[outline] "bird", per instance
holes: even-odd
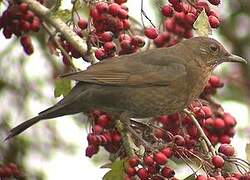
[[[195,37],[182,41],[171,47],[153,48],[141,52],[109,58],[90,66],[85,70],[66,74],[61,76],[62,79],[73,80],[77,82],[67,96],[66,96],[53,106],[41,112],[36,116],[24,122],[10,130],[6,140],[11,139],[33,125],[42,120],[79,113],[86,113],[95,109],[100,109],[106,112],[121,115],[125,113],[131,118],[145,118],[157,116],[165,114],[171,114],[181,111],[188,106],[191,102],[199,97],[208,81],[209,78],[216,66],[224,62],[234,62],[247,63],[246,60],[236,55],[229,53],[219,41],[209,37]]]

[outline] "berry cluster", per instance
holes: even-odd
[[[41,24],[41,22],[39,18],[31,11],[30,11],[27,3],[22,3],[18,4],[10,2],[8,8],[5,10],[0,18],[0,29],[3,28],[3,34],[7,40],[8,39],[11,38],[13,34],[17,36],[17,37],[21,37],[21,45],[22,45],[25,52],[29,55],[33,53],[34,49],[32,43],[29,36],[27,34],[30,32],[38,32],[40,28]],[[40,1],[38,2],[42,3],[44,2]]]
[[[86,156],[91,157],[98,152],[100,146],[103,146],[107,152],[111,153],[115,153],[120,149],[121,145],[121,136],[113,126],[112,123],[111,118],[106,114],[100,111],[94,110],[96,111],[91,112],[92,117],[93,121],[93,124],[91,132],[89,133],[87,137],[88,143],[89,144],[87,148],[86,149]]]
[[[155,180],[159,180],[170,179],[170,178],[174,180],[175,172],[174,170],[170,168],[167,164],[167,160],[172,156],[172,151],[169,147],[165,147],[158,151],[152,154],[148,154],[143,157],[136,156],[129,158],[128,163],[128,165],[125,170],[126,174],[125,180],[135,179],[135,177],[136,177],[142,180],[146,180],[150,179]]]
[[[20,171],[18,169],[16,165],[17,164],[12,163],[8,163],[10,164],[3,165],[1,166],[0,164],[0,179],[8,178],[12,178],[21,179],[22,175]]]
[[[130,24],[128,20],[128,8],[123,4],[127,1],[123,0],[124,1],[114,1],[113,3],[99,2],[95,6],[91,8],[90,15],[91,16],[94,29],[90,36],[90,43],[94,46],[99,48],[95,51],[95,55],[97,59],[101,60],[106,58],[111,57],[117,54],[120,55],[134,53],[140,48],[144,46],[145,42],[144,38],[138,35],[129,35],[124,32],[130,28]],[[118,41],[114,40],[118,39]]]
[[[150,27],[146,28],[144,31],[145,36],[149,38],[154,40],[153,41],[156,47],[171,46],[177,43],[183,38],[191,38],[193,35],[192,30],[193,24],[202,10],[204,9],[209,18],[209,23],[212,28],[216,28],[219,26],[220,22],[216,13],[212,10],[210,8],[207,2],[202,1],[198,1],[192,5],[186,2],[179,0],[169,0],[169,3],[165,4],[161,9],[161,12],[165,19],[163,23],[164,31],[160,33],[158,33],[156,28]],[[210,0],[211,5],[218,5],[219,1],[215,2]]]

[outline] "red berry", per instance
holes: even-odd
[[[224,123],[223,119],[219,118],[216,118],[213,123],[213,126],[218,129],[221,129],[225,127],[225,123]]]
[[[158,153],[155,153],[153,157],[156,163],[160,165],[164,165],[167,161],[167,159],[166,155],[161,152],[156,152]]]
[[[219,152],[227,156],[233,156],[235,152],[235,151],[232,145],[226,144],[221,144],[218,150],[218,152]]]
[[[217,76],[211,76],[209,80],[209,84],[210,83],[212,87],[216,88],[221,87],[222,83],[219,77]]]
[[[218,28],[220,24],[220,22],[218,18],[216,16],[210,15],[208,18],[210,25],[212,28]]]
[[[141,180],[147,180],[149,177],[150,176],[148,172],[145,168],[140,168],[137,172],[137,174]]]
[[[192,13],[187,13],[184,18],[184,19],[188,24],[193,25],[193,23],[194,23],[196,19],[196,15]]]
[[[28,10],[28,4],[26,3],[23,3],[19,4],[19,9],[22,13],[26,13]]]
[[[128,20],[129,19],[123,19],[122,21],[123,25],[123,29],[126,30],[130,28],[130,24]]]
[[[222,168],[224,165],[224,160],[221,156],[217,155],[216,155],[212,157],[212,164],[217,168]]]
[[[220,0],[207,0],[213,5],[219,5],[220,4]]]
[[[135,175],[136,173],[136,169],[132,167],[128,167],[126,170],[127,175],[130,177]]]
[[[133,36],[132,39],[131,44],[137,47],[143,47],[145,45],[145,41],[143,37],[136,35],[138,36]]]
[[[159,34],[157,38],[154,39],[154,43],[157,47],[161,47],[170,40],[170,34],[168,32],[164,32],[160,34]]]
[[[95,125],[92,130],[94,130],[92,131],[96,134],[101,134],[103,132],[103,128],[101,126],[97,125]]]
[[[131,157],[128,161],[129,165],[132,167],[134,167],[138,165],[139,164],[139,160],[137,156],[133,156],[135,157]]]
[[[88,24],[89,23],[85,20],[86,19],[80,18],[78,22],[79,29],[80,28],[83,30],[87,28]]]
[[[174,142],[179,146],[183,146],[185,144],[185,140],[182,136],[178,135],[175,135],[174,138]]]
[[[96,8],[99,13],[101,14],[107,12],[109,7],[107,3],[103,2],[100,2],[96,4]]]
[[[231,141],[230,136],[226,135],[223,135],[219,137],[219,142],[223,144],[229,144]]]
[[[212,112],[211,108],[207,106],[203,106],[202,109],[205,114],[205,118],[208,118],[212,116]]]
[[[236,121],[235,118],[228,114],[226,114],[223,119],[224,119],[225,125],[229,127],[232,127],[236,125]]]
[[[173,14],[173,8],[172,7],[168,5],[164,5],[161,10],[162,14],[167,17],[171,17]]]
[[[198,175],[196,178],[196,180],[207,180],[207,176],[202,175]]]
[[[131,36],[130,36],[127,34],[121,33],[123,34],[120,34],[118,38],[120,43],[121,42],[124,40],[128,40],[131,41],[132,40]]]
[[[112,136],[112,142],[116,144],[120,143],[122,138],[121,139],[121,135],[119,133],[116,133],[112,134],[111,138]]]
[[[164,147],[166,148],[161,149],[161,152],[168,158],[170,158],[171,157],[173,153],[171,149],[168,147]]]
[[[109,54],[115,52],[116,48],[116,46],[114,42],[108,42],[104,43],[103,47],[106,53],[107,52]]]
[[[155,164],[151,166],[148,166],[147,168],[149,173],[151,174],[155,174],[159,172],[160,166]]]
[[[120,8],[118,12],[118,14],[117,14],[120,19],[127,19],[128,17],[128,12],[125,10],[121,8]]]
[[[91,158],[92,156],[98,152],[98,147],[91,145],[89,145],[86,149],[85,154],[86,156]]]
[[[111,3],[108,8],[108,13],[114,16],[117,16],[121,8],[121,6],[119,4],[115,3]]]
[[[107,32],[103,32],[99,37],[99,39],[103,42],[109,42],[113,40],[113,33],[110,31],[105,31]]]
[[[127,0],[114,0],[114,2],[120,5],[127,2]]]
[[[30,26],[30,29],[35,32],[38,32],[40,28],[41,24],[40,19],[38,18],[34,18]]]
[[[105,127],[109,124],[110,120],[109,116],[104,114],[104,115],[99,116],[97,122],[97,124],[104,128]]]
[[[175,24],[176,25],[174,20],[172,19],[166,19],[164,22],[164,26],[167,31],[172,32],[173,32],[175,28]]]
[[[13,33],[12,29],[8,26],[5,26],[3,30],[3,35],[4,35],[6,39],[10,39]]]
[[[100,48],[102,49],[97,49],[95,52],[95,57],[99,60],[103,60],[106,56],[107,55],[105,51],[103,50],[105,49]]]
[[[149,38],[150,39],[155,39],[158,35],[156,28],[150,27],[151,28],[146,28],[144,31],[145,36]]]
[[[131,40],[124,40],[120,42],[120,45],[121,49],[127,51],[131,49],[132,47]]]
[[[169,178],[174,177],[175,173],[174,170],[173,170],[168,167],[163,167],[165,168],[162,168],[161,172],[162,176],[163,176],[167,178]]]
[[[152,156],[148,155],[147,157],[146,155],[143,159],[144,164],[148,166],[152,166],[154,164],[154,160]]]

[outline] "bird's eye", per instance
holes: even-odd
[[[212,52],[217,52],[219,48],[216,44],[211,44],[209,47]]]

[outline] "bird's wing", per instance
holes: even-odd
[[[137,86],[152,85],[156,86],[167,85],[179,78],[184,77],[187,73],[185,63],[180,59],[172,55],[159,54],[159,49],[154,49],[146,52],[129,55],[126,55],[105,60],[91,66],[85,71],[70,73],[60,77],[73,80],[86,82],[105,85],[126,86]]]

